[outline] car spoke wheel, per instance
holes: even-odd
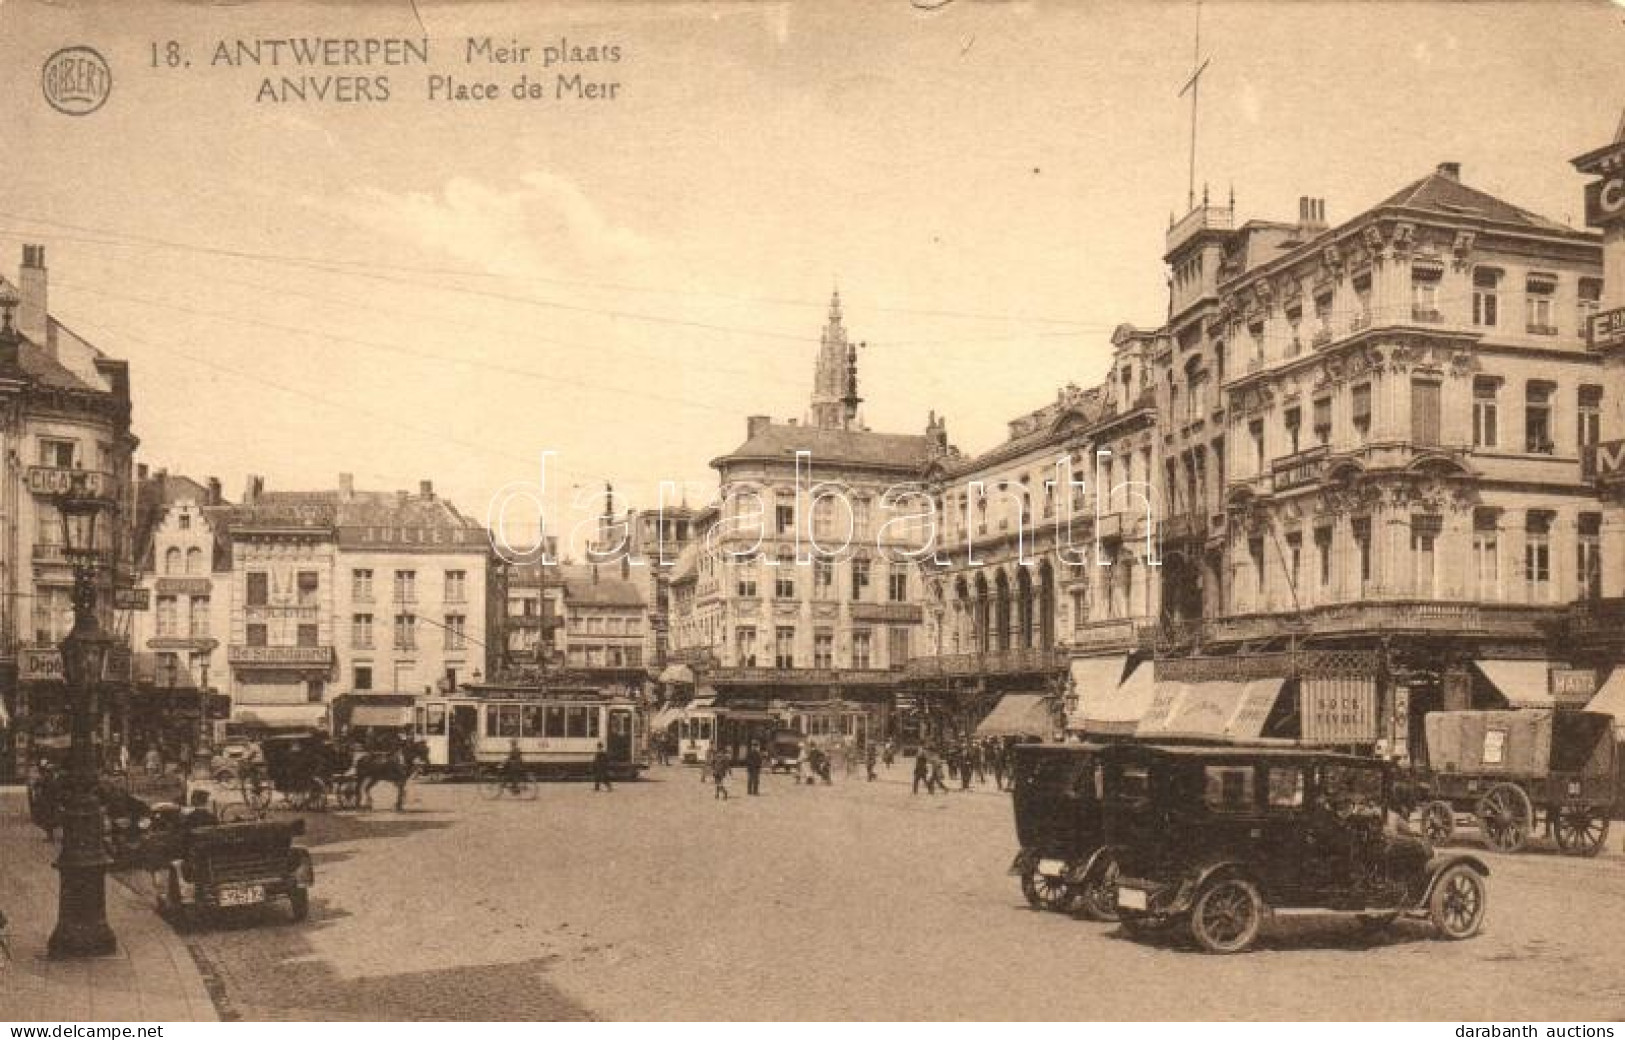
[[[1061,913],[1069,911],[1077,898],[1077,891],[1065,881],[1064,877],[1040,874],[1036,862],[1023,873],[1021,883],[1023,893],[1030,905],[1037,909]]]
[[[1254,884],[1239,878],[1224,878],[1207,885],[1197,899],[1191,913],[1191,930],[1194,938],[1207,952],[1225,954],[1239,952],[1251,945],[1260,930],[1265,907]]]
[[[1103,862],[1097,863],[1089,878],[1084,882],[1083,905],[1086,914],[1093,920],[1111,922],[1120,919],[1117,904],[1117,882],[1121,872],[1114,856],[1107,854],[1102,857]]]
[[[1458,864],[1448,868],[1437,881],[1429,901],[1429,916],[1436,929],[1445,939],[1458,940],[1469,938],[1477,933],[1482,925],[1487,907],[1487,887],[1482,876],[1466,865]]]
[[[1423,809],[1421,822],[1424,835],[1431,844],[1441,844],[1449,840],[1454,833],[1454,809],[1449,803],[1442,801],[1434,801],[1427,804]]]
[[[1580,808],[1547,813],[1553,820],[1552,826],[1553,834],[1560,849],[1569,855],[1594,856],[1601,851],[1609,829],[1609,820],[1602,814]]]
[[[1519,851],[1525,844],[1533,826],[1533,807],[1523,789],[1513,784],[1503,783],[1497,785],[1484,795],[1479,804],[1477,813],[1485,840],[1496,849],[1509,853]]]

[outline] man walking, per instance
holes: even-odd
[[[912,793],[917,795],[922,781],[925,783],[928,795],[935,794],[931,783],[927,750],[922,747],[916,751],[913,773],[913,780]]]
[[[745,757],[745,763],[747,774],[747,795],[752,796],[759,795],[760,779],[763,761],[763,756],[757,742],[752,741]]]
[[[718,751],[713,757],[711,769],[711,774],[714,785],[714,799],[728,800],[729,796],[726,784],[731,771],[727,756]]]
[[[594,793],[601,789],[607,792],[613,792],[611,781],[609,765],[609,757],[603,743],[599,742],[593,758]]]
[[[877,779],[877,774],[876,770],[878,758],[877,751],[872,741],[865,746],[865,763],[867,774],[866,780],[871,782]]]

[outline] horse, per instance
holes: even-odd
[[[373,808],[371,794],[372,788],[382,780],[397,786],[396,811],[403,811],[407,782],[417,773],[418,761],[427,761],[427,747],[420,742],[400,744],[394,750],[364,753],[354,762],[361,796],[367,809]]]

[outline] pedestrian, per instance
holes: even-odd
[[[161,775],[163,768],[163,757],[156,743],[148,747],[144,757],[144,766],[146,773],[150,776],[156,776]]]
[[[796,773],[796,783],[799,787],[808,781],[808,768],[810,760],[810,749],[808,744],[804,742],[799,746],[795,765]]]
[[[972,762],[974,769],[977,784],[985,784],[987,777],[986,761],[987,751],[987,740],[973,744],[972,753]]]
[[[613,792],[613,787],[611,782],[609,757],[603,743],[599,741],[593,759],[593,764],[594,793],[601,789],[607,792]]]
[[[889,772],[895,760],[895,741],[888,739],[884,745],[882,756],[883,764]]]
[[[878,758],[876,749],[872,743],[865,747],[865,763],[867,775],[866,780],[871,782],[877,779],[876,767]]]
[[[121,740],[118,744],[116,749],[118,772],[122,775],[128,775],[130,767],[130,755],[128,746],[126,742]]]
[[[727,757],[718,751],[713,758],[711,770],[712,779],[714,784],[714,800],[718,799],[725,800],[729,798],[727,783],[731,770]]]
[[[934,794],[930,779],[930,769],[928,755],[926,749],[921,748],[916,752],[914,764],[912,793],[917,795],[922,781],[925,783],[928,795]]]
[[[54,840],[59,821],[62,795],[62,783],[48,760],[41,759],[30,792],[29,804],[32,821],[44,831],[44,840],[50,842]]]
[[[973,774],[973,764],[974,744],[967,744],[961,751],[958,762],[961,781],[961,791],[969,791]]]
[[[760,794],[760,779],[763,762],[763,756],[757,742],[752,741],[745,757],[745,763],[747,774],[747,795],[755,796]]]
[[[930,778],[929,783],[931,787],[940,789],[945,794],[949,792],[944,777],[945,760],[941,753],[934,749],[930,752]]]

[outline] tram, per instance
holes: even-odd
[[[635,701],[590,690],[538,691],[533,689],[421,697],[413,708],[412,733],[428,750],[428,768],[463,775],[502,767],[516,741],[528,772],[538,777],[586,776],[591,773],[593,759],[600,743],[608,755],[612,777],[634,780],[647,765],[643,711]]]

